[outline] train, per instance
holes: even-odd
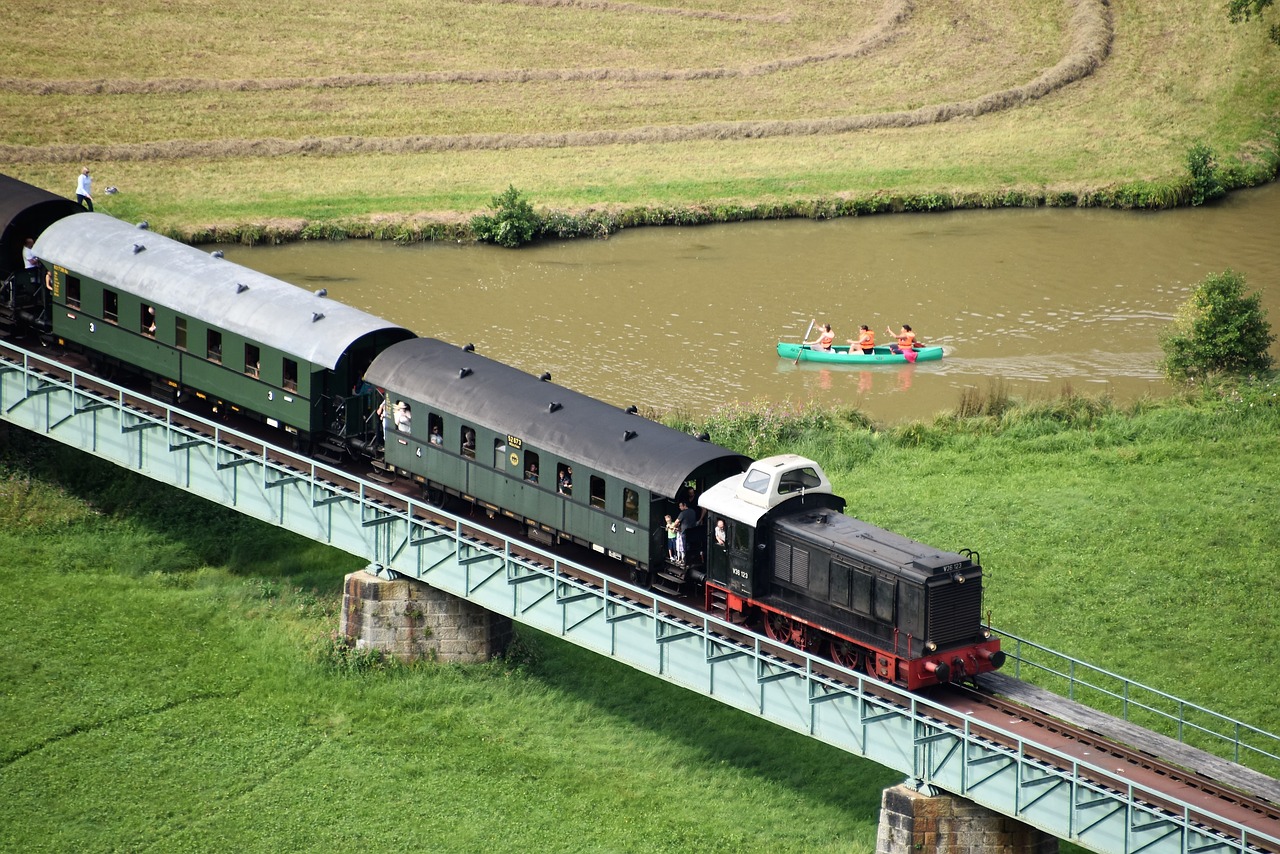
[[[1002,666],[1005,655],[983,619],[983,571],[977,552],[941,550],[850,516],[819,462],[789,453],[757,460],[642,416],[634,405],[623,409],[486,357],[472,346],[447,343],[282,281],[103,213],[84,212],[68,200],[10,177],[0,178],[0,338],[66,351],[106,378],[135,384],[165,402],[213,417],[247,419],[281,442],[333,464],[368,464],[380,477],[420,490],[430,501],[452,502],[512,521],[529,540],[547,547],[588,549],[636,585],[681,599],[706,612],[861,673],[914,690],[967,680]],[[669,520],[682,520],[682,554],[671,552]],[[39,266],[28,269],[22,250],[29,240]]]

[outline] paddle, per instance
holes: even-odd
[[[813,327],[816,322],[816,319],[812,319],[807,330],[803,337],[794,362],[793,365],[798,365],[801,353],[802,353],[809,334],[811,333]]]

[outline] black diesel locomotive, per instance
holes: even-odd
[[[975,554],[943,552],[843,514],[845,504],[815,461],[788,454],[757,461],[560,386],[443,341],[416,337],[402,327],[101,214],[76,213],[72,202],[0,175],[0,333],[9,338],[83,353],[99,369],[137,382],[182,405],[255,419],[278,431],[282,440],[328,458],[371,459],[386,471],[418,483],[433,497],[469,503],[520,523],[530,539],[552,546],[570,542],[612,558],[638,584],[689,598],[716,616],[766,632],[772,638],[911,689],[970,678],[1000,666],[1004,655],[982,623],[982,571]],[[669,560],[666,522],[684,500],[696,503],[685,562]],[[33,287],[22,262],[23,243],[32,237],[50,287]]]

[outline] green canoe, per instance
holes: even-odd
[[[830,351],[815,350],[797,343],[778,342],[777,349],[779,357],[795,361],[798,355],[800,361],[850,365],[901,364],[910,361],[903,354],[892,352],[888,346],[875,346],[873,353],[867,354],[856,348],[850,354],[850,347],[843,345],[836,346]],[[929,361],[940,360],[943,356],[943,348],[940,346],[916,347],[916,361]]]

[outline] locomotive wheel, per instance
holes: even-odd
[[[784,616],[768,612],[765,617],[765,626],[766,634],[774,640],[791,645],[792,641],[793,624],[791,620]]]
[[[830,646],[830,657],[838,664],[856,672],[861,666],[862,653],[858,646],[841,639],[833,639]]]
[[[813,651],[819,646],[819,634],[809,627],[782,615],[770,613],[765,616],[765,624],[766,634],[772,639],[804,651]]]

